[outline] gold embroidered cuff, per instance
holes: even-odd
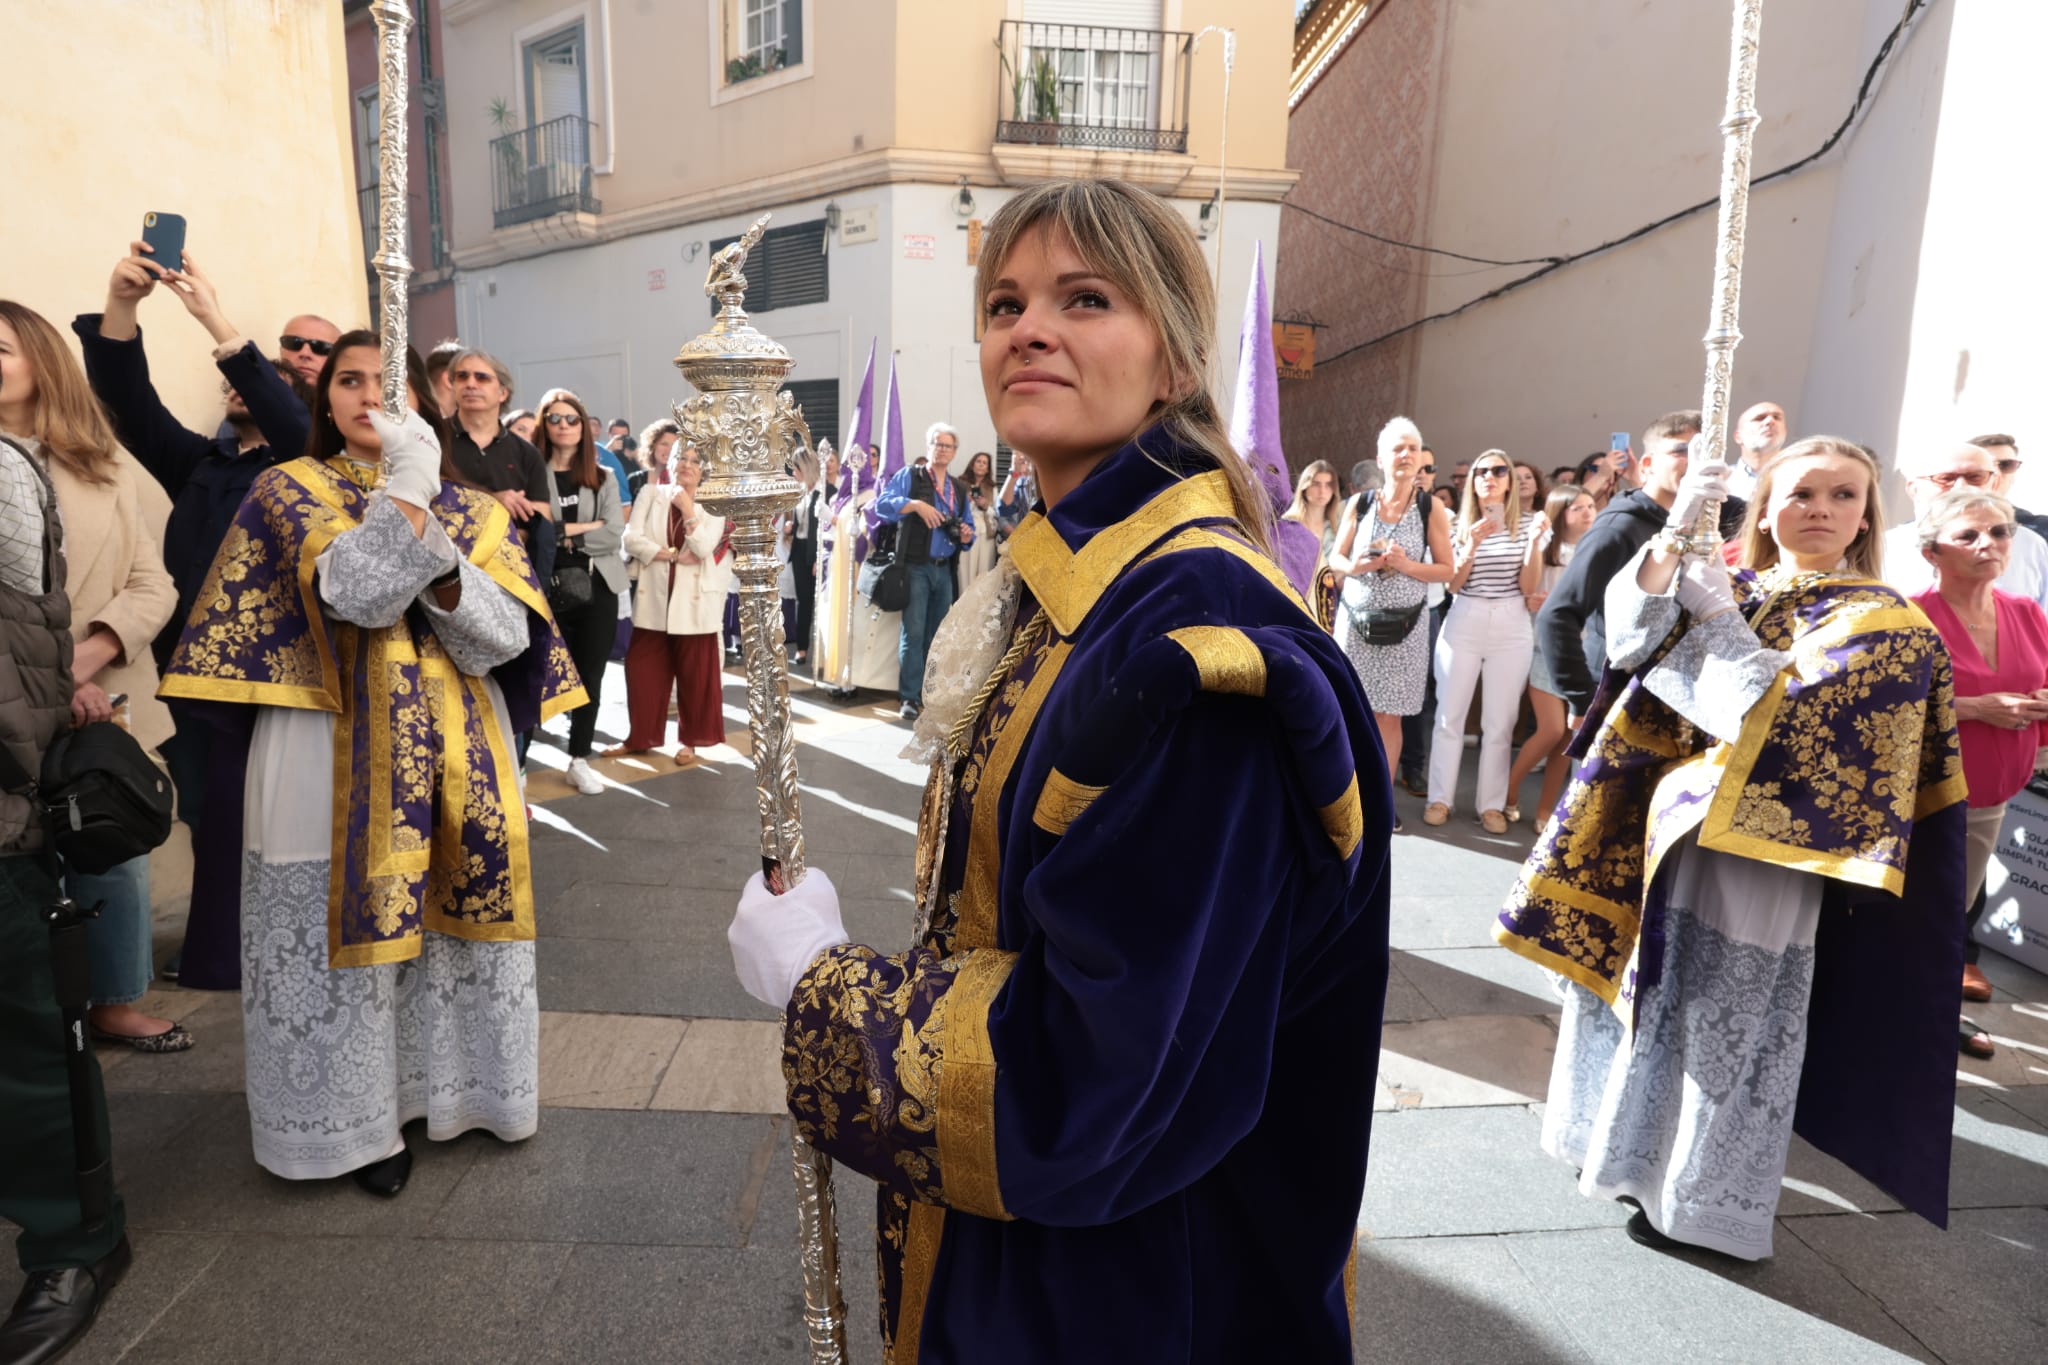
[[[1034,810],[1033,824],[1056,836],[1063,836],[1077,818],[1105,791],[1106,787],[1079,783],[1054,768],[1049,772]]]
[[[984,948],[965,953],[947,996],[947,1016],[940,1081],[937,1134],[944,1194],[949,1207],[982,1217],[1010,1219],[999,1192],[993,1107],[997,1067],[988,1032],[989,1010],[1016,963],[1016,953]]]
[[[1342,797],[1319,810],[1322,824],[1341,858],[1347,861],[1362,841],[1363,825],[1359,784],[1355,773]]]
[[[1196,664],[1204,691],[1258,697],[1264,697],[1266,685],[1266,667],[1263,655],[1245,632],[1231,627],[1193,626],[1170,631],[1167,635],[1191,656]]]

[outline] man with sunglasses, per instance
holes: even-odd
[[[2023,464],[2016,437],[2002,433],[1992,433],[1973,437],[1969,443],[1985,450],[1992,458],[1996,472],[1992,485],[1993,491],[2014,505],[2015,519],[2024,527],[2048,538],[2048,514],[2037,514],[2020,507],[2015,499],[2014,486],[2017,475]]]
[[[279,338],[279,358],[289,365],[309,386],[315,385],[340,333],[335,324],[317,315],[301,314],[289,320]]]
[[[1934,585],[1934,569],[1920,552],[1916,520],[1942,494],[1965,487],[2000,493],[2000,470],[1991,452],[1975,443],[1954,447],[1933,456],[1900,462],[1914,510],[1914,518],[1889,529],[1884,536],[1884,580],[1910,598]],[[1994,584],[1999,590],[2030,598],[2048,608],[2048,539],[2022,525],[2014,534],[2007,569]]]

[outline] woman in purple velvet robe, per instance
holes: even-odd
[[[1690,555],[1669,529],[1647,545],[1607,589],[1608,696],[1624,670],[1634,674],[1602,720],[1500,918],[1499,941],[1564,977],[1565,1004],[1541,1139],[1546,1150],[1579,1168],[1582,1193],[1635,1203],[1629,1234],[1654,1248],[1681,1243],[1752,1261],[1769,1255],[1781,1179],[1795,1130],[1936,1223],[1945,1225],[1953,1067],[1951,1022],[1962,953],[1964,786],[1947,651],[1925,615],[1876,578],[1882,533],[1875,464],[1859,446],[1823,436],[1790,446],[1763,468],[1744,531],[1743,571],[1732,583],[1716,546]],[[1670,513],[1669,527],[1689,528],[1726,473],[1696,457]]]
[[[900,953],[845,942],[829,880],[819,870],[782,897],[750,883],[730,935],[748,990],[787,1013],[784,1062],[790,1109],[806,1139],[878,1183],[881,1326],[892,1362],[1349,1362],[1351,1270],[1370,1128],[1372,1080],[1388,966],[1389,785],[1375,727],[1353,671],[1270,555],[1267,499],[1230,447],[1204,383],[1215,307],[1203,256],[1183,219],[1155,197],[1117,181],[1053,182],[1017,195],[989,223],[976,290],[989,316],[980,357],[996,430],[1035,464],[1042,503],[1009,540],[1009,551],[951,612],[934,643],[913,751],[933,761],[919,828],[916,941]]]

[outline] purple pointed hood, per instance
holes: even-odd
[[[1277,377],[1264,273],[1262,243],[1255,243],[1253,274],[1241,328],[1239,360],[1229,434],[1231,442],[1266,491],[1275,517],[1275,555],[1289,579],[1306,598],[1312,590],[1322,547],[1314,534],[1298,522],[1277,520],[1293,503],[1293,491],[1281,445],[1277,395]]]
[[[846,431],[845,443],[842,447],[842,465],[855,444],[865,449],[872,439],[874,370],[876,339],[872,339],[860,386],[855,397],[852,414]]]

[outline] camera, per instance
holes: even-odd
[[[945,518],[938,526],[938,531],[945,535],[958,545],[963,541],[962,520],[960,516],[955,515]]]

